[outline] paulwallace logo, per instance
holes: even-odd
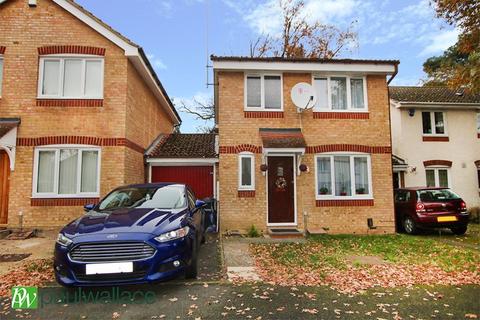
[[[13,287],[12,290],[12,305],[11,305],[13,309],[37,309],[38,305],[38,287]]]

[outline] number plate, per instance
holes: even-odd
[[[441,217],[437,217],[437,221],[440,222],[451,222],[456,221],[458,220],[456,216],[445,216]]]
[[[99,274],[125,273],[133,272],[133,262],[124,262],[120,263],[113,263],[91,264],[87,264],[86,267],[86,275]]]

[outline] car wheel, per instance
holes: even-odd
[[[467,229],[467,225],[462,225],[460,226],[451,228],[451,231],[456,235],[464,235],[466,233]]]
[[[195,279],[197,276],[197,269],[198,261],[197,250],[198,244],[197,246],[197,241],[194,241],[192,245],[193,246],[192,250],[192,254],[190,263],[187,267],[185,273],[185,277],[188,279]]]
[[[408,234],[416,234],[418,231],[418,229],[415,224],[414,220],[410,217],[405,217],[403,221],[403,227],[404,231]]]

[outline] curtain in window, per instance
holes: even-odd
[[[346,78],[332,77],[330,81],[331,87],[331,97],[332,109],[337,110],[342,110],[347,109],[347,95],[346,82]]]
[[[448,187],[448,171],[445,169],[440,169],[439,171],[438,169],[439,183],[439,187]]]
[[[328,103],[328,82],[326,78],[317,78],[315,79],[314,80],[314,86],[317,97],[315,107],[319,109],[327,109],[329,108]]]
[[[261,78],[259,77],[247,77],[247,106],[250,107],[261,107]]]
[[[42,94],[47,95],[59,95],[59,80],[60,60],[44,60],[43,81]]]
[[[357,195],[362,194],[369,194],[368,169],[368,165],[367,158],[363,157],[355,157],[354,160],[355,183],[355,192]]]
[[[38,164],[37,187],[37,193],[54,193],[54,185],[55,163],[55,151],[39,151],[38,158]]]
[[[59,194],[77,194],[77,172],[78,150],[70,149],[60,149],[59,172]]]
[[[320,195],[332,195],[332,191],[331,170],[331,161],[330,157],[321,157],[317,159],[317,174],[318,188],[317,193]]]
[[[91,193],[97,192],[97,187],[98,165],[98,151],[83,151],[82,154],[81,182],[81,192],[93,192]]]
[[[363,81],[363,79],[352,79],[350,80],[351,84],[351,102],[352,108],[363,108],[365,107],[364,102]]]
[[[2,93],[2,87],[3,71],[3,59],[0,58],[0,97]]]
[[[252,164],[251,160],[253,160],[249,157],[242,157],[241,160],[241,185],[244,186],[251,186],[252,184],[251,177],[252,167],[251,169]]]
[[[75,60],[69,59],[64,61],[64,91],[63,95],[69,97],[78,97],[83,96],[82,89],[82,69],[83,65],[82,60]]]
[[[438,134],[444,134],[445,132],[444,124],[443,113],[441,112],[436,112],[434,113],[435,123],[435,133]]]
[[[264,79],[265,101],[265,109],[281,109],[281,80],[280,76],[265,76]]]
[[[85,89],[85,95],[87,96],[100,97],[102,94],[102,61],[88,61],[87,59],[86,64]]]
[[[335,188],[335,196],[351,196],[351,186],[350,163],[350,156],[335,156],[334,159]]]
[[[430,112],[422,112],[422,116],[423,132],[425,134],[432,134],[431,119]]]
[[[433,170],[426,170],[426,181],[427,187],[435,187],[435,171]]]

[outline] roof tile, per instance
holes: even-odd
[[[214,158],[218,157],[215,148],[215,134],[185,134],[177,133],[163,136],[162,138],[158,139],[156,145],[147,152],[146,156],[150,158]]]
[[[426,103],[430,102],[435,103],[465,103],[480,104],[480,94],[473,94],[461,91],[454,90],[447,87],[430,87],[408,86],[390,86],[389,89],[391,99],[401,102],[419,102]],[[458,93],[462,92],[462,94]]]

